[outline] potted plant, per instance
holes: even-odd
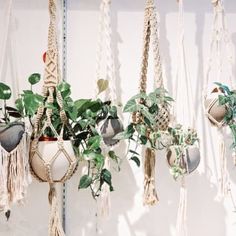
[[[27,188],[31,181],[28,161],[29,145],[29,140],[28,135],[25,131],[25,125],[22,118],[23,118],[16,108],[7,105],[7,103],[11,97],[12,94],[11,89],[7,84],[0,82],[0,102],[2,102],[2,106],[0,106],[0,113],[1,111],[0,120],[0,174],[1,178],[0,185],[1,192],[0,197],[0,211],[4,211],[7,218],[7,220],[10,216],[10,209],[13,203],[21,203],[25,196],[27,192]]]
[[[87,173],[83,175],[80,179],[79,185],[79,189],[83,189],[90,188],[93,197],[96,198],[100,195],[103,184],[108,183],[110,191],[113,191],[112,180],[112,175],[110,171],[105,167],[105,161],[107,156],[111,160],[117,165],[117,170],[121,169],[120,168],[120,164],[119,157],[114,153],[116,152],[109,150],[106,154],[106,151],[102,150],[102,144],[104,141],[104,135],[100,131],[98,124],[102,122],[103,124],[109,119],[117,119],[117,112],[115,107],[111,106],[111,102],[103,102],[99,99],[94,100],[88,99],[80,99],[75,102],[75,106],[77,107],[78,114],[76,122],[71,125],[74,135],[75,133],[74,145],[82,160],[82,161],[87,163]]]
[[[3,104],[0,108],[1,114],[2,112],[0,119],[0,143],[3,148],[9,153],[16,148],[20,141],[23,135],[25,129],[24,124],[24,123],[20,121],[22,117],[19,112],[15,108],[8,106],[7,107],[7,102],[11,97],[12,93],[10,87],[4,83],[0,83],[0,100],[1,100]]]
[[[173,100],[172,98],[167,95],[167,91],[163,88],[156,88],[155,91],[148,94],[142,92],[132,97],[126,104],[123,111],[126,113],[130,113],[133,117],[132,122],[127,126],[125,130],[116,136],[117,139],[128,139],[129,143],[129,148],[131,142],[137,143],[135,150],[127,150],[131,155],[131,160],[135,161],[138,166],[140,165],[139,155],[136,151],[138,145],[143,145],[154,150],[158,149],[162,149],[168,146],[169,141],[169,135],[165,130],[168,126],[165,125],[160,127],[158,124],[158,117],[164,112],[168,112],[170,104]],[[167,124],[170,122],[168,120]]]
[[[224,123],[230,128],[233,138],[233,142],[231,146],[234,151],[236,150],[236,119],[235,121],[236,115],[236,91],[234,90],[230,90],[229,87],[220,83],[214,83],[219,86],[219,87],[222,92],[218,97],[220,107],[221,106],[225,106],[226,108],[226,112],[224,116]]]
[[[188,128],[187,130],[183,129],[182,125],[176,125],[176,127],[170,127],[168,130],[172,138],[171,144],[169,146],[167,150],[167,154],[166,155],[168,164],[170,167],[170,171],[174,178],[175,179],[176,179],[180,176],[191,173],[192,172],[197,168],[200,162],[200,153],[199,148],[197,144],[199,140],[197,136],[197,134],[196,130]]]
[[[223,94],[222,88],[218,87],[215,87],[211,93],[210,95],[206,96],[204,103],[205,107],[206,114],[210,122],[218,127],[219,127],[223,126],[225,122],[224,119],[225,116],[227,111],[226,107],[224,104],[220,104],[219,101],[219,96],[222,96]]]

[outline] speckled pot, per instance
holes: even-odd
[[[217,88],[215,88],[209,96],[205,99],[205,104],[204,102],[206,114],[208,118],[212,124],[218,127],[221,127],[223,124],[224,126],[224,118],[227,111],[227,107],[224,105],[219,105],[218,96],[221,95],[225,95]]]
[[[25,129],[24,123],[20,122],[17,122],[6,125],[0,126],[0,142],[2,147],[8,152],[10,152],[15,149],[20,142],[24,133]]]
[[[182,157],[180,161],[180,167],[188,170],[188,173],[192,173],[198,166],[200,162],[200,151],[198,147],[193,145],[187,148],[185,154],[184,152],[185,157],[185,159],[183,155]],[[166,155],[167,159],[167,162],[170,167],[174,167],[173,166],[177,158],[176,149],[179,146],[172,145],[174,146],[170,146],[168,151]]]
[[[118,143],[120,141],[114,138],[116,135],[124,130],[123,127],[123,126],[119,118],[108,118],[105,120],[100,122],[99,125],[99,129],[103,138],[104,143],[108,146],[112,146]]]

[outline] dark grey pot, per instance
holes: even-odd
[[[101,121],[100,127],[100,131],[103,138],[104,143],[108,146],[112,146],[118,143],[120,141],[114,138],[116,135],[124,130],[123,127],[123,126],[119,118],[115,119],[116,118],[109,118],[104,121]]]
[[[24,123],[20,122],[14,122],[16,123],[11,123],[7,125],[1,126],[0,127],[0,143],[3,148],[8,152],[10,152],[15,149],[20,142],[25,130],[25,128]]]

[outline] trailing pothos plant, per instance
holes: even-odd
[[[117,168],[119,171],[119,158],[114,151],[110,151],[104,154],[101,148],[103,140],[97,125],[101,121],[110,117],[117,118],[117,108],[111,105],[110,101],[103,102],[99,99],[91,100],[93,99],[85,99],[73,100],[71,97],[71,85],[63,80],[56,88],[61,92],[63,103],[63,107],[66,113],[68,120],[68,122],[64,128],[63,133],[63,139],[72,141],[74,150],[79,158],[79,161],[87,162],[88,170],[86,174],[82,176],[79,182],[79,189],[91,188],[92,195],[95,199],[99,195],[103,184],[106,183],[110,186],[110,190],[113,191],[111,172],[104,168],[105,155],[107,155],[117,164]],[[32,86],[40,81],[40,74],[34,74],[30,76],[28,80],[31,86],[30,90],[24,90],[20,97],[16,102],[16,106],[22,117],[27,117],[32,120],[37,111],[37,110],[42,103],[46,103],[46,107],[50,107],[53,111],[52,120],[52,124],[55,128],[57,132],[60,132],[62,125],[59,112],[60,110],[57,102],[50,104],[46,102],[45,98],[33,91]],[[50,129],[46,129],[43,136],[50,137],[54,137],[54,133]],[[46,118],[45,112],[42,117]]]
[[[198,142],[199,140],[196,130],[191,128],[185,129],[184,129],[182,125],[179,124],[174,127],[169,127],[168,130],[169,133],[171,138],[171,143],[168,148],[173,147],[175,157],[173,162],[170,167],[170,172],[174,179],[176,180],[187,173],[187,167],[188,163],[185,163],[183,159],[184,155],[187,155],[186,150],[191,146],[192,146]],[[186,158],[187,159],[190,157]]]
[[[99,99],[92,100],[90,99],[80,99],[75,102],[78,110],[78,119],[72,125],[73,132],[75,133],[75,146],[78,147],[77,150],[82,159],[87,162],[87,172],[81,178],[79,184],[79,189],[83,189],[90,188],[93,197],[96,198],[100,195],[101,190],[104,183],[108,184],[110,188],[110,192],[114,190],[112,183],[112,175],[110,171],[104,167],[105,161],[105,157],[108,156],[114,163],[114,167],[118,172],[120,169],[120,159],[112,149],[106,153],[105,150],[102,150],[102,146],[104,146],[104,142],[102,134],[98,124],[103,121],[107,119],[118,119],[117,111],[117,107],[115,106],[109,101],[104,102]],[[98,86],[98,94],[106,90],[108,86],[108,82],[105,80],[99,80],[97,84]]]
[[[236,90],[229,90],[231,89],[227,86],[217,82],[215,84],[219,86],[219,87],[223,93],[223,95],[219,95],[218,99],[220,105],[225,105],[227,109],[227,111],[224,117],[224,121],[227,126],[229,126],[230,129],[232,134],[233,142],[231,146],[231,147],[235,152],[236,148]]]
[[[136,152],[139,145],[144,145],[149,148],[154,149],[161,149],[160,141],[162,143],[162,137],[166,135],[166,132],[158,129],[157,124],[156,118],[161,106],[165,105],[169,106],[173,99],[169,96],[167,91],[163,88],[157,88],[152,92],[148,94],[142,92],[132,97],[125,105],[123,111],[126,113],[130,113],[132,117],[135,114],[139,116],[139,122],[131,121],[125,130],[116,136],[117,139],[127,139],[129,143],[128,152],[130,156],[130,160],[133,160],[140,167],[140,154]],[[134,142],[136,145],[133,151],[130,147],[131,142]]]

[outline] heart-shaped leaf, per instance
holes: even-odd
[[[91,185],[92,181],[92,178],[90,176],[86,175],[85,175],[81,177],[79,184],[79,189],[83,189],[87,188]]]
[[[32,85],[36,84],[40,81],[41,77],[42,76],[38,73],[35,73],[31,75],[30,76],[28,79],[29,83]]]
[[[109,84],[109,81],[108,80],[100,79],[97,81],[98,90],[99,90],[98,94],[102,93],[104,91],[108,88]]]
[[[11,90],[9,86],[5,84],[0,82],[0,99],[5,100],[6,100],[10,99],[12,92],[11,94]]]

